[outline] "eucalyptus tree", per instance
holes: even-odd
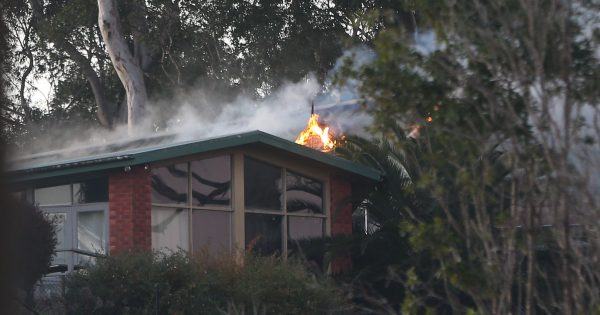
[[[14,68],[14,83],[24,87],[16,109],[23,124],[32,125],[31,121],[40,126],[42,132],[60,125],[93,121],[99,125],[109,128],[127,121],[127,90],[145,92],[147,99],[141,98],[138,107],[142,107],[158,98],[167,99],[186,91],[202,88],[221,98],[234,98],[241,94],[256,98],[265,97],[287,81],[298,81],[313,73],[322,81],[345,48],[358,44],[369,44],[377,33],[391,24],[388,16],[405,14],[404,6],[392,1],[241,1],[237,0],[215,1],[169,1],[161,0],[141,1],[133,0],[112,2],[85,0],[64,1],[60,0],[30,0],[26,2],[10,1],[8,13],[11,17],[9,25],[15,45]],[[102,35],[102,11],[97,10],[104,4],[114,4],[113,22],[104,26],[119,27],[120,35],[109,37],[114,40],[120,37],[122,56],[130,55],[141,71],[136,74],[137,79],[125,82],[138,82],[135,88],[127,88],[121,83],[119,73],[114,66],[129,58],[111,59],[112,44],[108,37]],[[49,78],[52,96],[41,109],[30,104],[30,87],[41,77]],[[166,113],[173,111],[176,104],[162,101],[158,111]],[[25,29],[29,36],[22,37]],[[373,20],[365,17],[378,16]]]

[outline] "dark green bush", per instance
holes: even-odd
[[[245,257],[243,266],[230,256],[213,257],[206,255],[197,255],[193,257],[182,251],[169,255],[153,252],[130,253],[112,256],[69,276],[66,281],[66,305],[69,314],[265,314],[326,314],[340,308],[343,302],[339,290],[326,279],[321,279],[309,273],[301,264],[284,262],[275,257],[261,257],[249,256]]]

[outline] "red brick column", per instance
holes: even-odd
[[[332,175],[330,179],[330,196],[331,200],[330,205],[331,221],[331,235],[352,235],[352,207],[350,197],[352,193],[351,184],[348,178]],[[331,264],[331,272],[335,274],[344,272],[352,269],[352,262],[349,254],[334,259]]]
[[[147,250],[151,249],[151,185],[150,172],[143,167],[137,166],[128,171],[121,170],[109,176],[109,246],[111,254],[117,253],[126,250],[140,249]]]

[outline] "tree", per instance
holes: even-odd
[[[141,2],[132,0],[115,2],[115,18],[120,26],[121,36],[143,72],[143,82],[149,102],[161,107],[156,111],[163,113],[174,112],[175,102],[153,102],[158,99],[167,100],[187,91],[201,88],[211,92],[211,98],[197,106],[213,106],[219,100],[235,99],[239,94],[255,98],[265,97],[286,82],[301,80],[313,72],[322,81],[345,48],[358,44],[369,44],[376,34],[388,25],[394,25],[402,20],[386,18],[395,15],[405,16],[408,22],[403,24],[413,25],[414,18],[403,5],[394,1],[241,1],[237,0],[217,1],[172,1],[158,0]],[[37,125],[41,134],[65,125],[80,124],[90,126],[89,121],[110,128],[126,121],[127,95],[106,49],[107,45],[98,25],[97,1],[88,0],[62,1],[29,0],[29,6],[20,4],[10,7],[9,13],[15,17],[9,25],[10,30],[19,33],[22,26],[31,28],[31,35],[24,48],[16,51],[15,59],[33,57],[32,62],[23,63],[33,69],[27,76],[24,68],[15,69],[15,80],[27,86],[33,79],[42,75],[49,77],[52,85],[53,96],[47,103],[48,110],[37,113],[28,101],[28,90],[24,90],[24,101],[16,109],[19,113],[34,110],[30,118],[19,117],[26,126]],[[22,141],[36,136],[33,130],[15,132],[27,136]]]
[[[10,117],[9,113],[12,109],[12,103],[8,96],[9,83],[8,81],[11,68],[11,64],[9,63],[11,51],[8,38],[8,29],[6,21],[7,19],[3,4],[0,5],[0,9],[2,13],[0,13],[0,127],[0,141],[6,141],[7,133],[8,128],[3,127],[7,125],[11,126],[15,124],[15,120]]]
[[[104,42],[113,65],[125,89],[127,97],[128,126],[130,134],[142,118],[147,99],[146,87],[144,83],[144,78],[142,70],[142,66],[144,61],[149,58],[145,44],[140,41],[143,31],[149,29],[145,25],[145,18],[146,10],[144,3],[138,3],[135,14],[137,23],[132,25],[132,32],[135,50],[135,56],[129,49],[128,44],[123,36],[120,24],[120,19],[115,1],[111,0],[98,0],[98,5],[99,11],[98,18],[98,22]]]
[[[464,312],[470,309],[483,313],[560,313],[569,314],[594,312],[598,304],[597,227],[597,183],[589,174],[598,174],[597,144],[600,134],[596,124],[598,97],[597,81],[600,65],[594,54],[598,46],[597,39],[587,28],[598,15],[597,7],[584,1],[502,1],[494,3],[467,0],[448,3],[417,2],[414,8],[421,18],[422,24],[435,30],[435,40],[425,49],[413,45],[412,34],[401,28],[389,28],[380,33],[375,40],[377,59],[354,74],[360,81],[366,107],[375,117],[374,129],[398,144],[404,143],[392,132],[397,124],[409,130],[420,124],[419,153],[412,155],[414,186],[430,193],[436,220],[416,223],[408,233],[412,250],[429,254],[438,265],[434,272],[445,284],[443,298],[454,311]],[[410,270],[402,270],[400,279],[412,279],[413,284],[428,286],[428,278],[412,274]],[[415,299],[424,308],[423,299]]]

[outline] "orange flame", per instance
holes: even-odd
[[[319,116],[316,114],[312,114],[308,122],[307,126],[298,136],[295,141],[296,143],[310,147],[314,149],[320,150],[325,152],[329,152],[333,149],[335,145],[335,141],[331,137],[329,133],[329,127],[321,128],[318,121]]]

